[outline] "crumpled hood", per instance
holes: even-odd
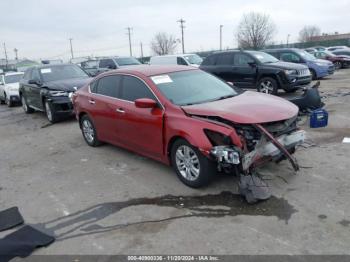
[[[249,91],[245,92],[232,98],[205,103],[187,106],[182,106],[182,108],[187,114],[201,116],[216,116],[240,124],[254,124],[271,122],[285,120],[296,116],[298,112],[298,107],[285,99],[275,96]]]
[[[63,91],[73,92],[79,89],[89,82],[92,78],[87,77],[85,78],[77,78],[54,81],[51,81],[44,84],[46,86],[50,89],[54,90]],[[75,88],[76,86],[76,90]]]

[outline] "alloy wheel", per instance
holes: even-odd
[[[22,95],[21,97],[22,107],[25,112],[29,111],[28,110],[28,109],[24,96]]]
[[[180,173],[186,180],[193,181],[197,179],[199,177],[200,173],[200,164],[199,159],[197,155],[193,149],[186,145],[182,145],[177,149],[175,157],[176,161],[177,168]]]
[[[95,135],[93,127],[90,121],[86,119],[84,119],[82,123],[82,128],[83,134],[85,138],[89,143],[93,143],[95,138]]]
[[[49,104],[46,100],[45,104],[45,108],[47,117],[49,121],[52,121],[52,112]]]
[[[265,80],[267,81],[261,82],[259,91],[263,93],[270,94],[272,94],[274,89],[272,82],[268,80]]]

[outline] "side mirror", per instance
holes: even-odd
[[[226,83],[229,84],[232,88],[234,85],[234,83],[229,81]]]
[[[27,82],[30,84],[31,84],[39,86],[41,85],[40,81],[35,79],[32,79]]]
[[[256,62],[248,62],[248,65],[253,68],[255,68],[257,66]]]
[[[155,100],[147,98],[139,98],[141,99],[136,99],[134,102],[136,107],[141,108],[155,108],[157,106],[157,102]]]

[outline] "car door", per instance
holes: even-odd
[[[255,86],[257,75],[257,66],[258,66],[255,60],[250,56],[244,53],[235,53],[234,58],[234,72],[235,80],[233,80],[233,83],[237,86],[243,88],[255,88]]]
[[[234,58],[234,57],[233,53],[223,53],[216,56],[216,65],[215,74],[220,78],[227,82],[231,82],[235,83],[237,79],[237,72],[233,62]]]
[[[160,103],[156,108],[137,108],[134,102],[136,99],[143,98],[149,98],[159,102],[153,93],[143,80],[134,76],[124,74],[122,82],[122,90],[121,95],[122,101],[119,108],[117,108],[118,120],[120,124],[119,131],[120,138],[127,147],[134,151],[146,154],[155,158],[161,159],[163,154],[163,108]]]
[[[29,96],[27,102],[30,106],[34,107],[37,109],[43,110],[43,105],[41,99],[40,90],[41,92],[41,87],[39,83],[42,83],[42,80],[38,69],[37,68],[33,68],[31,75],[31,80],[34,80],[38,83],[36,84],[29,84],[28,82],[29,90]]]
[[[119,121],[119,115],[115,110],[121,107],[120,102],[120,91],[121,75],[111,75],[109,76],[105,76],[101,78],[96,80],[90,84],[90,90],[91,92],[85,99],[88,100],[83,102],[95,126],[99,139],[108,142],[115,144],[118,144],[119,142],[120,133],[118,128],[120,124]]]

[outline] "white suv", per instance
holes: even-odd
[[[19,91],[19,82],[22,77],[23,77],[24,73],[22,72],[8,72],[0,76],[0,102],[1,104],[5,103],[10,107],[12,106],[16,103],[20,102]]]

